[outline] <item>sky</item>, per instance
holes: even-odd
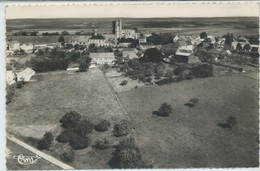
[[[127,5],[123,4],[119,5],[113,4],[101,5],[103,4],[95,5],[36,5],[11,6],[6,7],[6,19],[36,18],[109,18],[120,17],[143,18],[154,18],[177,17],[228,17],[245,16],[243,17],[252,16],[259,16],[259,5],[255,3],[246,3],[234,4],[230,3],[220,4],[221,3],[213,4],[185,4],[130,4]]]

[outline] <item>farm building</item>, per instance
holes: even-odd
[[[193,63],[200,62],[198,58],[199,57],[197,57],[193,55],[193,51],[188,48],[183,47],[179,47],[176,52],[175,54],[175,58],[177,62],[184,63]]]
[[[30,68],[27,68],[22,71],[18,73],[17,74],[17,81],[30,81],[31,78],[34,74],[35,76],[35,71]]]
[[[123,53],[123,56],[122,57],[126,59],[131,59],[138,58],[137,54],[133,51],[123,51],[122,55]]]
[[[25,51],[25,53],[33,53],[34,45],[30,43],[25,43],[23,44],[19,47]]]
[[[12,71],[6,71],[6,83],[10,85],[14,83],[15,83],[15,73]]]
[[[20,43],[17,41],[10,41],[12,42],[8,42],[7,45],[7,50],[12,51],[19,50],[20,48]]]
[[[108,52],[104,53],[90,53],[89,57],[92,58],[92,61],[95,62],[95,63],[100,65],[101,64],[107,64],[111,65],[115,60],[115,57],[113,52]]]
[[[89,46],[91,44],[96,44],[94,45],[98,47],[103,46],[109,46],[109,43],[107,42],[105,37],[101,35],[95,35],[91,37],[90,37],[88,41]]]

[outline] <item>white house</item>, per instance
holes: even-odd
[[[17,74],[17,81],[30,81],[31,78],[34,74],[35,76],[35,71],[30,68],[27,68],[22,71],[18,73]]]
[[[91,37],[90,37],[88,41],[89,46],[91,44],[96,44],[94,45],[98,47],[103,46],[109,46],[109,43],[107,42],[105,37],[101,35],[95,35]]]
[[[109,52],[107,53],[90,53],[89,57],[92,58],[92,62],[98,64],[107,64],[111,65],[115,60],[115,57],[113,52]]]
[[[13,71],[6,71],[6,83],[10,85],[14,83],[15,83],[15,75]]]
[[[22,49],[26,52],[24,53],[33,53],[34,45],[30,43],[25,43],[21,45],[20,44],[20,49]]]

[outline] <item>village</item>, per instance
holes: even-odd
[[[7,132],[16,136],[33,147],[78,169],[131,168],[159,168],[206,167],[233,167],[239,163],[243,168],[258,165],[255,155],[251,155],[257,141],[257,129],[248,135],[245,128],[253,128],[259,123],[254,119],[258,109],[253,106],[257,104],[259,56],[259,44],[258,35],[225,33],[221,36],[212,34],[202,30],[199,34],[191,34],[183,32],[154,32],[129,26],[124,23],[124,19],[115,19],[111,24],[111,30],[105,31],[100,28],[72,31],[53,31],[23,30],[6,32],[6,78]],[[133,152],[132,158],[125,157],[124,148]],[[229,146],[230,142],[236,144],[233,150]],[[239,148],[246,143],[246,150]],[[196,160],[198,151],[201,161]],[[205,162],[210,160],[215,162]]]

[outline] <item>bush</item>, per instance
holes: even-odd
[[[235,126],[237,123],[236,118],[234,117],[229,117],[226,121],[225,123],[219,123],[218,126],[222,128],[226,128],[225,129],[227,128],[232,129],[234,125]]]
[[[188,101],[190,102],[183,104],[186,106],[190,107],[194,107],[199,101],[199,99],[195,98],[193,98]]]
[[[201,64],[203,65],[199,65],[191,68],[192,75],[196,78],[204,78],[213,76],[213,66],[208,64]]]
[[[24,83],[24,81],[17,81],[16,84],[16,88],[20,89],[21,88],[23,87]]]
[[[53,136],[51,132],[46,132],[43,137],[43,138],[38,141],[37,148],[40,150],[47,150],[51,147],[53,139]]]
[[[122,120],[122,121],[114,126],[114,130],[113,132],[116,137],[118,137],[126,135],[130,132],[130,126],[127,120]]]
[[[110,126],[110,124],[107,120],[103,120],[101,121],[95,126],[95,130],[99,132],[103,132],[107,131]]]
[[[113,156],[111,159],[109,163],[112,168],[142,168],[145,166],[142,158],[141,153],[139,149],[132,138],[121,141],[119,144],[116,148],[115,153],[114,151]]]
[[[87,135],[82,136],[76,135],[78,134],[74,134],[74,135],[71,139],[70,143],[69,144],[73,149],[78,150],[83,149],[89,146],[91,142],[89,137],[85,136]]]
[[[174,74],[176,75],[179,75],[183,73],[187,68],[186,66],[182,65],[178,67],[174,70]]]
[[[72,112],[67,112],[62,118],[60,121],[62,127],[65,128],[75,128],[78,124],[81,118],[81,115],[78,113],[74,111],[70,111]]]
[[[159,116],[163,116],[164,117],[169,116],[172,112],[172,108],[170,104],[164,103],[160,106],[160,107],[158,111],[159,113],[158,112]]]
[[[95,143],[94,147],[97,149],[101,149],[100,150],[109,148],[110,146],[109,142],[106,138],[102,140],[97,140]]]
[[[128,81],[126,80],[123,81],[119,84],[122,86],[127,85]]]
[[[73,150],[69,150],[71,151],[63,152],[60,157],[62,161],[70,163],[74,161],[74,151]]]
[[[7,91],[6,98],[6,104],[10,103],[11,102],[13,97],[15,93],[15,87],[11,85],[7,85],[6,88],[6,93]]]

